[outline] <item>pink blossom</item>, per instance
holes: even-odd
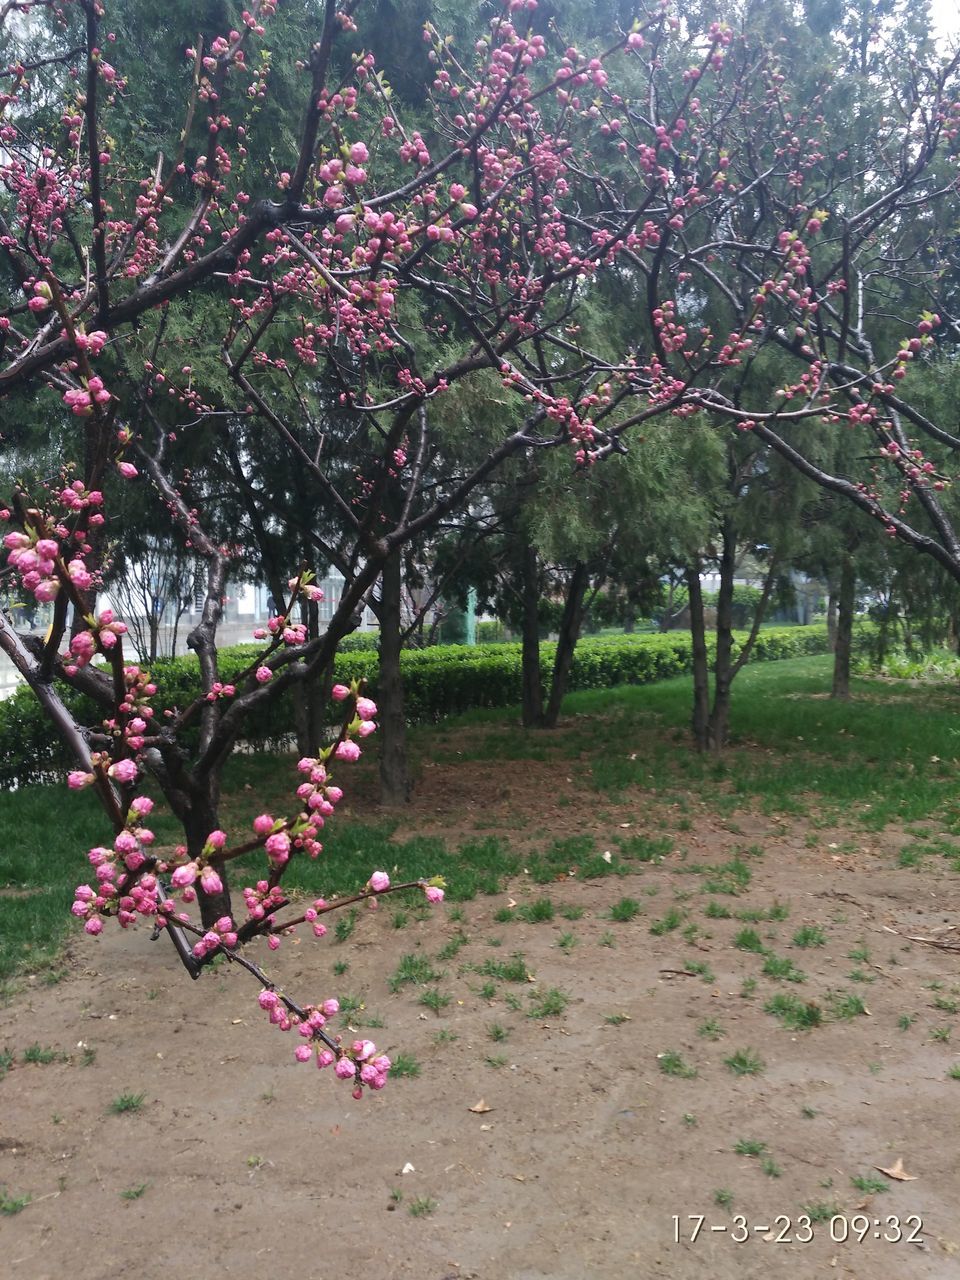
[[[425,895],[428,902],[438,903],[444,900],[444,890],[437,886],[428,884],[425,888]]]
[[[364,721],[372,720],[377,714],[377,706],[371,699],[364,697],[358,697],[356,704],[356,713],[359,718]]]
[[[368,883],[369,888],[376,893],[381,893],[388,889],[390,885],[390,877],[386,872],[380,871],[375,871],[371,876]]]
[[[103,926],[101,919],[95,915],[86,921],[85,928],[85,933],[95,936],[102,932]]]
[[[139,473],[136,467],[132,464],[125,461],[117,462],[117,469],[124,478],[129,480],[137,477]]]
[[[335,1073],[339,1079],[353,1079],[355,1075],[355,1067],[353,1062],[349,1058],[343,1057],[337,1061],[335,1068]]]
[[[200,884],[203,891],[207,894],[220,894],[223,890],[223,886],[221,878],[215,869],[209,866],[205,866],[200,873]]]
[[[207,844],[214,849],[218,850],[224,848],[227,842],[227,834],[220,830],[214,830],[207,838]]]
[[[357,731],[357,736],[362,739],[366,738],[376,732],[377,725],[372,721],[362,721]]]
[[[363,1061],[369,1058],[376,1053],[376,1046],[372,1041],[366,1040],[359,1040],[353,1043],[353,1054],[358,1061]]]
[[[153,800],[148,797],[143,796],[135,797],[131,804],[131,811],[141,817],[147,816],[152,810],[154,806]]]
[[[295,1058],[300,1062],[305,1062],[310,1060],[313,1055],[313,1050],[309,1045],[303,1044],[297,1046],[294,1051]]]
[[[263,665],[256,668],[255,677],[258,682],[263,684],[269,681],[272,677],[273,673],[269,667]]]
[[[71,771],[68,775],[68,786],[72,789],[78,790],[84,788],[94,782],[95,775],[91,773],[85,773],[81,771]]]
[[[335,1055],[333,1051],[328,1048],[318,1049],[317,1058],[317,1062],[318,1068],[324,1068],[330,1066],[335,1060]]]
[[[265,851],[271,859],[284,862],[288,859],[291,844],[289,835],[281,831],[270,835],[265,842]]]
[[[130,759],[121,759],[109,767],[108,772],[109,776],[124,785],[132,783],[138,775],[138,768],[134,761]]]
[[[334,754],[336,758],[349,762],[354,762],[360,757],[361,753],[360,749],[355,742],[348,740],[344,740],[337,745]]]
[[[369,157],[369,153],[366,145],[362,142],[354,142],[350,148],[350,158],[353,163],[360,165],[366,163]]]
[[[351,691],[348,687],[342,684],[335,684],[331,690],[331,698],[337,702],[341,702],[350,696]]]
[[[191,861],[175,869],[171,877],[171,884],[176,888],[184,888],[193,884],[197,877],[198,873],[197,862]]]
[[[339,1001],[335,998],[331,998],[324,1001],[321,1007],[323,1014],[327,1017],[333,1017],[340,1011]]]
[[[259,993],[258,1000],[261,1008],[266,1011],[274,1008],[279,1002],[279,998],[274,991],[267,990],[263,990]]]
[[[262,836],[267,835],[272,831],[274,824],[274,820],[271,815],[262,814],[254,819],[253,826],[255,833]]]

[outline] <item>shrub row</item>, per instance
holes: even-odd
[[[402,659],[407,715],[410,722],[429,722],[472,709],[516,705],[521,699],[521,649],[519,643],[471,646],[441,646],[405,652]],[[643,684],[689,673],[692,665],[690,635],[678,632],[659,635],[643,634],[581,641],[576,650],[570,677],[570,690],[602,688],[626,683]],[[50,779],[74,763],[59,742],[52,737],[39,705],[25,687],[0,705],[0,786],[9,787]],[[827,652],[828,646],[825,626],[771,628],[760,632],[750,660],[767,661]],[[197,658],[193,655],[157,662],[152,671],[160,692],[154,702],[158,708],[188,706],[197,689]],[[287,740],[293,720],[289,694],[263,707],[248,723],[244,739],[255,749],[275,748]],[[363,678],[371,695],[377,698],[377,652],[358,650],[337,655],[334,678],[345,683]],[[233,682],[258,654],[257,646],[238,646],[220,651],[220,676],[224,683]],[[93,707],[68,689],[60,693],[82,723],[94,722]],[[548,679],[556,645],[546,641],[540,648],[544,674]]]

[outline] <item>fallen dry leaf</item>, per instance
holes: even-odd
[[[476,1104],[468,1108],[470,1112],[478,1114],[485,1114],[493,1110],[493,1108],[487,1104],[482,1097]]]
[[[917,1180],[916,1175],[911,1175],[905,1171],[902,1158],[898,1158],[894,1164],[890,1167],[886,1168],[879,1166],[874,1166],[878,1171],[895,1180],[900,1181],[908,1181]]]

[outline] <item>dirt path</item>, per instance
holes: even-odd
[[[15,1060],[0,1084],[0,1188],[4,1188],[1,1272],[27,1280],[90,1280],[194,1274],[215,1262],[218,1275],[320,1278],[350,1273],[404,1280],[593,1280],[846,1276],[941,1280],[960,1274],[960,1078],[960,957],[904,939],[960,920],[960,886],[942,858],[901,869],[895,855],[903,839],[836,830],[807,849],[802,828],[740,814],[733,832],[695,813],[679,851],[626,877],[536,886],[522,880],[502,895],[465,904],[459,921],[447,906],[397,929],[388,910],[362,915],[350,943],[287,944],[269,963],[293,991],[361,998],[348,1026],[417,1061],[421,1071],[356,1104],[343,1084],[293,1060],[293,1042],[266,1026],[248,978],[218,969],[195,987],[183,977],[168,946],[112,933],[73,944],[70,977],[49,988],[35,981],[0,1013],[0,1044]],[[821,1026],[792,1031],[764,1009],[778,995],[820,1010]],[[408,956],[427,957],[442,978],[391,993],[387,979]],[[506,801],[479,790],[467,800],[507,827],[528,798],[514,788]],[[495,920],[512,901],[520,908],[546,896],[555,908],[550,921]],[[633,920],[610,919],[610,908],[627,897],[640,906]],[[523,954],[521,982],[498,976],[514,953]],[[763,955],[733,944],[750,927],[759,935]],[[877,1171],[899,1160],[915,1180],[899,1182]],[[802,927],[822,931],[824,945],[793,945]],[[563,1012],[529,1016],[555,990]],[[785,978],[763,974],[768,955],[788,963]],[[143,1093],[141,1105],[114,1115],[111,1102]],[[56,1052],[51,1062],[24,1062],[33,1045]],[[608,805],[606,820],[615,830],[627,810]],[[438,830],[449,818],[439,800],[430,810]],[[429,989],[439,992],[435,1011],[418,1002]],[[570,823],[567,806],[546,818]],[[733,1074],[729,1058],[756,1074]]]

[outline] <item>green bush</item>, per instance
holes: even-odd
[[[402,653],[406,711],[409,722],[431,722],[472,709],[515,705],[521,701],[521,647],[517,642],[471,646],[437,646]],[[582,640],[576,650],[568,683],[571,690],[604,688],[622,684],[643,684],[686,674],[692,667],[690,635],[674,633],[609,636]],[[74,765],[67,752],[52,736],[40,708],[29,690],[24,688],[0,704],[0,788],[51,780]],[[759,633],[750,660],[767,661],[828,652],[825,626],[770,628]],[[157,711],[187,707],[197,693],[198,660],[193,654],[156,662],[151,671],[158,686]],[[275,749],[287,743],[293,722],[290,693],[258,708],[245,727],[244,740],[257,749]],[[366,679],[370,696],[377,697],[378,658],[374,649],[352,645],[352,650],[337,654],[334,676],[339,682]],[[222,649],[219,656],[220,680],[233,683],[261,651],[255,644]],[[96,723],[96,714],[87,701],[66,688],[60,693],[82,723]],[[550,672],[556,645],[547,641],[540,646],[544,674]],[[742,634],[735,640],[735,653],[746,637]]]

